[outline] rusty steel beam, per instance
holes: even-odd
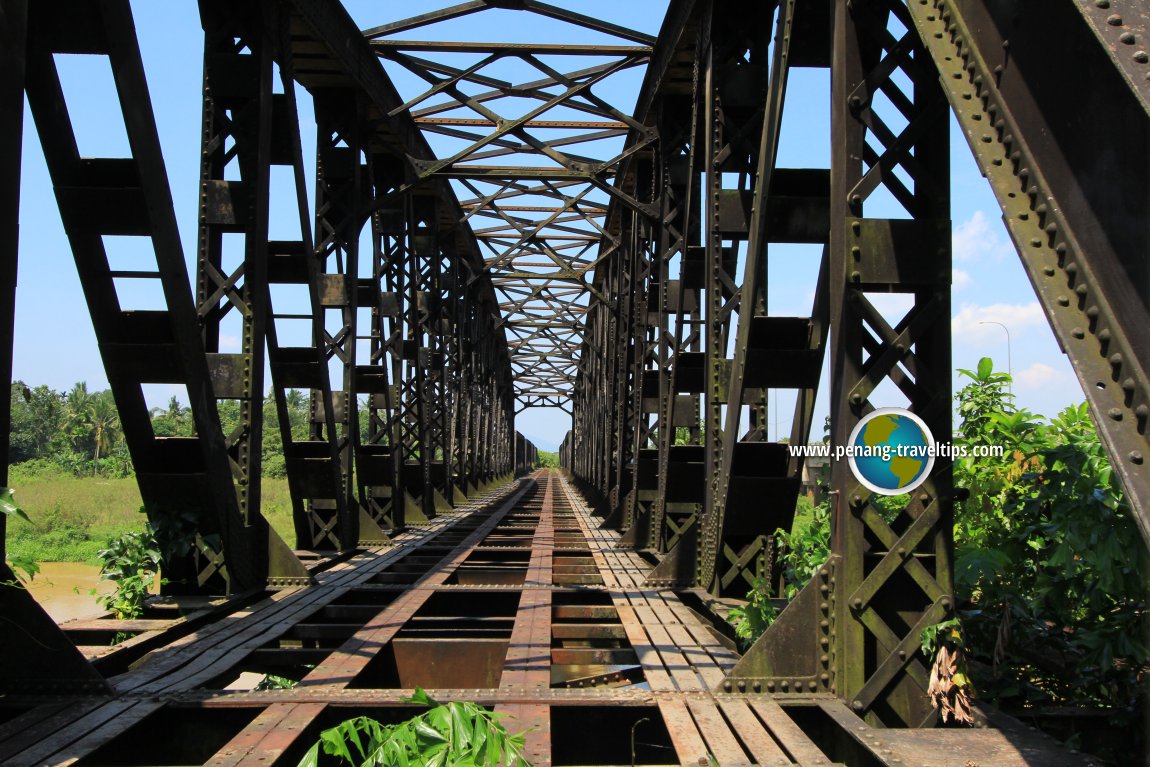
[[[0,686],[20,691],[0,732],[0,761],[35,764],[65,759],[113,763],[152,734],[185,722],[209,739],[171,759],[234,765],[292,763],[321,728],[369,707],[399,721],[414,712],[403,698],[419,684],[441,699],[473,699],[525,725],[532,763],[882,763],[939,758],[956,750],[996,764],[1087,764],[1001,721],[999,731],[881,731],[880,726],[932,724],[920,630],[952,614],[950,468],[944,459],[891,523],[843,465],[835,465],[832,556],[757,643],[739,655],[714,604],[777,577],[775,530],[790,528],[803,463],[767,434],[770,389],[797,389],[790,441],[808,440],[825,350],[830,349],[832,438],[843,443],[883,382],[894,386],[936,434],[950,434],[950,238],[947,115],[953,109],[991,183],[1041,302],[1086,391],[1103,439],[1146,533],[1147,359],[1146,175],[1145,10],[1123,0],[1044,4],[1034,0],[780,0],[751,7],[733,0],[671,0],[658,37],[534,0],[466,2],[361,30],[335,0],[202,0],[205,46],[197,293],[188,284],[130,11],[125,0],[54,5],[0,0],[3,215],[18,211],[23,92],[27,92],[145,500],[154,522],[184,513],[188,554],[165,553],[166,595],[139,621],[91,620],[59,632],[21,589],[0,596],[36,640],[11,645]],[[55,71],[54,53],[107,55],[128,129],[131,158],[80,158]],[[831,168],[776,167],[790,68],[830,69]],[[265,360],[282,429],[299,551],[291,552],[262,520],[259,485]],[[608,38],[602,45],[435,40],[433,24],[510,11]],[[775,317],[766,301],[772,245],[813,244],[824,249],[810,316]],[[197,427],[195,440],[155,439],[139,387],[149,382],[186,385]],[[561,407],[573,420],[559,453],[571,476],[535,471],[540,451],[515,428],[515,415],[530,407]],[[300,239],[268,242],[272,167],[290,167]],[[10,380],[16,225],[1,240],[0,366]],[[149,236],[159,258],[155,272],[111,270],[102,235]],[[158,280],[167,309],[151,314],[121,311],[114,280]],[[610,79],[642,68],[646,74],[634,105],[604,98]],[[287,413],[293,388],[312,401],[308,438],[294,441]],[[304,168],[300,127],[315,117],[318,167]],[[242,267],[224,270],[223,234],[244,234]],[[907,295],[905,317],[884,317],[869,293]],[[241,427],[223,435],[215,402],[241,401]],[[241,318],[241,353],[220,349],[221,322]],[[255,673],[296,679],[294,690],[252,691]],[[279,305],[272,297],[286,283],[307,287],[305,306]],[[30,695],[29,673],[50,676],[59,698]],[[895,221],[874,215],[880,191],[907,213]],[[423,82],[400,93],[380,60]],[[287,322],[307,322],[308,340],[287,342]],[[296,86],[309,90],[315,115],[299,114]],[[1116,127],[1103,142],[1089,113]],[[1066,95],[1090,109],[1067,113]],[[111,648],[116,631],[136,635]]]

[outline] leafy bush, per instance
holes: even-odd
[[[321,752],[339,758],[340,762],[360,767],[406,767],[411,764],[431,767],[531,767],[522,754],[526,733],[510,735],[498,720],[504,715],[490,712],[472,702],[437,703],[418,687],[407,702],[430,706],[430,710],[402,723],[387,726],[369,717],[356,717],[322,732],[319,740],[304,756],[298,767],[317,767]]]
[[[802,505],[797,509],[795,522],[790,533],[780,530],[776,532],[776,542],[783,571],[785,597],[791,600],[803,588],[826,561],[830,553],[831,520],[830,501],[826,500],[810,509],[809,515],[804,515]]]
[[[961,417],[958,444],[1005,446],[1003,458],[964,458],[954,463],[955,484],[970,490],[970,497],[956,509],[956,588],[965,602],[964,623],[977,664],[971,667],[982,695],[1014,710],[1038,705],[1107,707],[1118,720],[1133,721],[1150,660],[1146,644],[1146,550],[1085,405],[1069,407],[1050,421],[1014,406],[1006,389],[1010,376],[994,372],[990,359],[981,360],[977,371],[959,371],[972,381],[957,394]]]
[[[100,551],[99,555],[103,562],[100,573],[102,579],[114,582],[117,588],[114,592],[98,597],[98,601],[118,619],[129,619],[141,617],[145,603],[159,571],[161,556],[152,527],[148,525],[142,533],[126,533],[108,542],[106,549]]]
[[[778,611],[770,600],[769,585],[763,578],[756,578],[751,590],[747,596],[747,605],[730,608],[726,619],[734,626],[736,636],[740,641],[744,649],[749,648],[765,631],[778,616]]]

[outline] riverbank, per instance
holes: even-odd
[[[18,465],[11,468],[9,483],[15,490],[15,499],[31,520],[9,519],[7,534],[7,554],[10,559],[30,559],[37,562],[62,562],[100,564],[96,553],[105,547],[108,541],[124,533],[143,530],[146,519],[141,510],[142,504],[135,478],[74,477],[66,475],[28,476],[21,473]],[[294,541],[290,499],[286,479],[264,478],[263,483],[263,511],[270,524],[290,546]]]

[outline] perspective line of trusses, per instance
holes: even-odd
[[[496,291],[514,374],[518,408],[555,405],[569,412],[587,314],[593,301],[611,305],[609,297],[595,286],[595,270],[620,248],[619,234],[608,227],[612,204],[650,216],[651,206],[625,192],[618,180],[625,160],[655,141],[654,131],[631,116],[633,103],[612,104],[593,89],[616,74],[649,64],[657,39],[651,35],[534,0],[474,0],[363,30],[377,56],[422,81],[422,91],[401,94],[405,102],[390,114],[407,113],[436,147],[437,160],[411,159],[419,177],[449,179],[460,198],[464,224],[470,225],[484,257],[484,269],[470,278],[489,277]],[[396,36],[419,30],[425,38],[435,38],[429,26],[494,9],[523,11],[616,39],[599,44],[569,44],[403,39]],[[569,55],[575,63],[593,55],[596,63],[557,67]],[[509,65],[523,77],[507,78]],[[505,106],[518,101],[510,114]]]

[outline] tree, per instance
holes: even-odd
[[[182,406],[176,397],[172,395],[166,409],[154,408],[151,413],[153,430],[156,436],[179,436],[188,437],[194,435],[194,426],[192,422],[190,409]]]
[[[1146,554],[1129,508],[1084,404],[1068,408],[1049,421],[1014,406],[1006,389],[1011,377],[993,371],[992,361],[983,358],[976,371],[959,371],[971,381],[956,395],[962,419],[955,445],[969,449],[1000,444],[1006,449],[1000,458],[966,456],[954,462],[955,484],[971,493],[956,509],[955,576],[967,638],[973,654],[972,672],[983,696],[1010,710],[1039,705],[1105,707],[1118,719],[1135,720],[1143,672],[1150,660],[1150,652],[1142,641],[1146,627]]]
[[[90,440],[90,414],[93,402],[93,398],[87,387],[86,382],[77,382],[66,396],[65,421],[65,427],[73,448],[83,453],[91,452],[92,447]]]
[[[92,431],[92,440],[94,445],[93,462],[93,477],[97,472],[101,453],[110,453],[118,440],[120,431],[120,423],[116,407],[109,391],[104,391],[93,397],[88,416],[88,423]]]
[[[15,381],[11,387],[10,462],[15,463],[48,456],[63,446],[63,424],[65,409],[64,397],[43,384],[32,389],[22,381]]]

